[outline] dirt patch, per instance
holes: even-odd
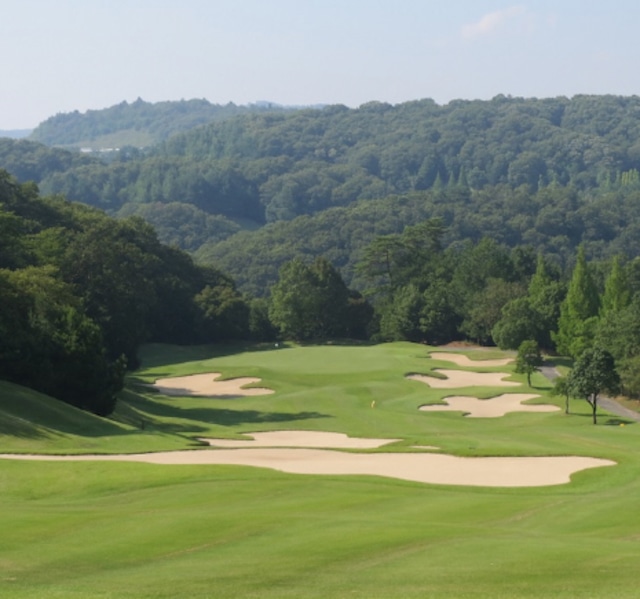
[[[550,412],[561,411],[557,406],[548,404],[528,405],[521,402],[539,397],[537,394],[505,394],[487,399],[481,399],[469,396],[453,396],[442,398],[447,405],[426,405],[418,408],[422,411],[452,411],[463,412],[466,417],[476,418],[501,417],[508,413],[515,412]]]
[[[243,388],[247,385],[258,383],[261,379],[253,377],[247,377],[237,378],[220,381],[214,380],[220,377],[222,373],[205,373],[178,377],[157,379],[151,386],[163,395],[176,396],[190,396],[207,397],[228,398],[265,395],[274,393],[272,389],[256,387]]]
[[[447,389],[451,388],[474,387],[507,387],[520,386],[521,383],[501,380],[512,375],[503,372],[493,373],[482,373],[467,371],[443,369],[435,369],[434,372],[444,375],[446,378],[442,379],[430,376],[418,374],[412,374],[405,377],[411,380],[415,380],[426,384],[433,388],[442,388]]]

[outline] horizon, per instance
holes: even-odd
[[[381,102],[397,106],[407,103],[425,101],[432,101],[438,106],[443,107],[456,102],[489,102],[498,97],[503,96],[509,99],[538,100],[561,98],[571,99],[582,96],[610,96],[627,98],[638,97],[638,94],[621,95],[604,93],[600,94],[576,94],[569,96],[564,95],[552,96],[516,96],[498,93],[491,98],[453,98],[445,102],[438,102],[432,98],[412,98],[393,103],[374,99],[366,101],[357,106],[350,106],[340,103],[328,103],[324,104],[314,103],[303,105],[295,105],[283,104],[266,100],[259,100],[242,104],[231,101],[225,104],[234,104],[238,106],[252,106],[264,104],[277,106],[282,108],[294,110],[301,109],[320,109],[338,105],[343,105],[350,109],[355,110],[369,103]],[[161,99],[153,102],[148,101],[138,96],[134,101],[123,100],[114,104],[97,108],[88,108],[82,111],[75,109],[65,112],[60,112],[49,116],[33,127],[27,127],[12,129],[0,128],[0,132],[10,133],[31,132],[44,122],[58,115],[78,113],[84,115],[90,112],[98,112],[112,108],[123,103],[131,105],[140,100],[148,104],[188,102],[194,100],[203,100],[213,105],[224,105],[220,103],[212,102],[206,98],[183,98],[172,100]]]
[[[640,57],[634,24],[640,19],[640,5],[629,0],[618,0],[615,10],[598,0],[564,0],[560,5],[552,0],[459,0],[446,6],[431,0],[354,0],[336,5],[316,0],[231,1],[183,0],[113,0],[108,5],[98,0],[8,0],[0,30],[0,48],[5,56],[18,58],[5,64],[5,85],[0,93],[0,131],[31,129],[56,114],[102,109],[141,97],[151,103],[204,97],[213,104],[251,104],[266,100],[283,106],[344,105],[353,108],[374,100],[395,105],[428,98],[442,106],[454,100],[488,100],[501,94],[518,98],[573,97],[577,95],[638,96],[640,85],[632,75]]]

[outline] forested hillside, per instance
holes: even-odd
[[[354,110],[338,105],[317,109],[236,113],[228,106],[223,119],[174,136],[144,153],[128,149],[108,162],[23,141],[1,140],[0,163],[21,180],[35,180],[45,194],[58,193],[122,216],[138,215],[154,225],[161,240],[195,253],[201,261],[222,264],[244,290],[265,296],[281,264],[300,254],[312,257],[322,253],[343,270],[347,283],[363,288],[353,269],[374,234],[400,233],[405,226],[438,216],[446,227],[444,246],[488,236],[509,246],[527,245],[550,256],[561,266],[569,265],[579,243],[590,258],[609,258],[621,252],[632,258],[639,255],[640,179],[640,97],[578,96],[573,98],[527,99],[499,96],[490,101],[454,101],[441,107],[428,99],[396,105],[369,103]],[[101,122],[107,129],[126,125],[133,116],[159,130],[182,112],[193,115],[212,106],[200,101],[154,105],[139,102],[85,115],[72,122]]]
[[[232,116],[254,112],[282,111],[286,108],[267,103],[241,106],[230,103],[223,105],[214,104],[202,99],[148,103],[139,98],[135,102],[129,103],[125,101],[109,108],[81,113],[77,111],[55,115],[40,124],[30,134],[30,139],[47,145],[72,149],[86,148],[96,151],[103,149],[114,149],[130,146],[137,148],[149,147],[157,144],[178,132],[182,132],[207,123],[226,119]]]
[[[256,231],[242,231],[225,240],[205,243],[194,255],[204,263],[215,263],[234,276],[241,288],[255,295],[263,295],[274,281],[279,265],[296,256],[326,255],[342,271],[347,284],[362,290],[366,285],[355,268],[367,246],[377,235],[400,234],[406,227],[431,218],[439,218],[445,227],[441,243],[446,247],[457,247],[466,241],[477,242],[487,237],[508,247],[526,246],[544,254],[558,267],[565,268],[572,266],[577,245],[582,244],[591,259],[608,259],[620,253],[631,258],[640,256],[640,187],[635,183],[611,189],[583,191],[555,184],[533,191],[526,187],[514,189],[504,184],[476,191],[457,186],[357,202],[349,206],[330,209],[317,214],[269,224]]]
[[[573,98],[529,99],[498,97],[490,101],[454,101],[442,107],[428,100],[393,105],[370,103],[353,110],[338,105],[315,110],[269,111],[240,114],[176,135],[148,153],[123,152],[112,165],[99,162],[61,165],[27,173],[48,193],[61,192],[71,199],[80,200],[115,212],[128,204],[186,202],[207,213],[250,219],[258,223],[285,220],[366,199],[458,185],[476,193],[502,184],[514,190],[524,185],[531,193],[550,185],[569,186],[579,192],[637,184],[640,161],[639,97],[579,96]],[[117,127],[118,106],[91,116]],[[163,127],[162,111],[155,122],[149,113],[149,127]],[[141,103],[139,110],[161,110],[161,106]],[[138,110],[136,102],[121,111],[128,114]]]
[[[17,184],[4,170],[0,172],[0,378],[22,384],[98,414],[107,414],[113,409],[116,393],[122,385],[124,369],[137,367],[137,350],[141,343],[152,341],[180,343],[213,342],[251,336],[250,305],[236,290],[230,278],[213,268],[196,266],[186,252],[160,244],[152,227],[139,218],[116,220],[93,208],[58,198],[42,198],[33,184]]]
[[[143,152],[128,149],[105,161],[27,141],[1,140],[0,159],[20,180],[35,180],[48,198],[40,198],[35,187],[7,183],[4,204],[8,256],[4,264],[8,298],[33,295],[32,287],[19,288],[23,269],[44,268],[42,290],[55,285],[81,298],[75,308],[100,333],[94,342],[112,366],[123,353],[132,365],[137,345],[146,340],[194,341],[248,337],[268,339],[278,334],[306,339],[342,336],[439,342],[463,338],[514,349],[525,339],[576,357],[595,342],[611,353],[619,363],[627,391],[640,392],[634,372],[640,351],[634,338],[640,294],[640,98],[605,96],[544,99],[500,98],[489,101],[455,101],[441,107],[428,99],[394,106],[374,102],[353,110],[345,107],[239,114],[176,135]],[[572,305],[571,288],[577,272],[589,272],[589,307]],[[54,194],[101,208],[120,221],[68,202]],[[157,238],[193,253],[201,267],[179,250],[163,246]],[[27,342],[40,348],[38,323]],[[9,378],[20,380],[9,360]],[[24,321],[24,314],[3,325]]]

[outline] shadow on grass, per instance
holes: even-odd
[[[26,439],[39,439],[47,436],[36,426],[29,422],[14,418],[10,416],[7,419],[6,415],[0,422],[0,435],[4,435]]]
[[[139,369],[155,368],[166,365],[174,365],[187,362],[211,359],[248,352],[256,352],[277,351],[298,346],[303,347],[325,346],[360,347],[377,345],[377,343],[369,341],[348,339],[337,339],[333,340],[310,340],[293,343],[284,341],[260,342],[232,342],[216,344],[186,346],[165,344],[148,344],[142,347],[139,354],[140,362]]]
[[[187,346],[163,344],[148,344],[142,347],[139,354],[140,362],[139,368],[155,368],[166,365],[175,365],[183,363],[222,357],[248,352],[275,351],[292,346],[283,342],[230,342],[226,343],[201,345],[191,345]]]
[[[244,424],[287,422],[302,420],[325,418],[331,418],[331,415],[311,411],[299,412],[277,412],[253,410],[235,410],[223,408],[205,407],[185,407],[177,404],[172,405],[162,402],[156,402],[141,395],[129,392],[123,400],[127,414],[123,414],[123,419],[129,424],[137,426],[144,421],[156,430],[171,433],[202,432],[208,430],[208,425],[234,426]]]
[[[352,347],[368,347],[378,345],[378,343],[373,341],[368,340],[346,339],[317,339],[315,340],[309,340],[296,342],[301,347],[317,347],[319,346],[324,347],[329,346]],[[281,344],[281,347],[287,346],[287,343]]]
[[[610,426],[624,426],[634,424],[636,423],[634,421],[621,418],[609,418],[602,424]]]

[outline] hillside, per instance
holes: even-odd
[[[468,242],[476,243],[487,237],[507,247],[525,247],[543,253],[563,270],[571,265],[576,247],[582,243],[591,259],[608,259],[618,254],[633,258],[640,256],[640,242],[636,223],[640,222],[640,188],[636,185],[605,191],[580,192],[574,188],[552,185],[533,192],[525,188],[512,189],[504,184],[476,191],[457,186],[441,189],[416,192],[373,200],[361,200],[349,206],[332,208],[313,215],[298,216],[294,220],[271,223],[255,231],[240,231],[221,241],[212,240],[202,245],[195,253],[196,259],[205,264],[215,264],[233,276],[242,291],[262,296],[277,279],[279,266],[298,255],[310,259],[321,254],[339,267],[347,285],[362,290],[368,285],[356,268],[366,249],[378,235],[400,234],[405,228],[435,217],[446,227],[442,239],[443,246],[454,249]]]
[[[608,258],[621,251],[631,258],[640,255],[637,229],[640,186],[640,97],[585,96],[527,99],[499,96],[489,101],[454,101],[442,106],[428,99],[395,105],[372,102],[355,109],[339,106],[289,111],[261,106],[259,111],[222,111],[226,118],[177,134],[145,152],[129,150],[118,153],[109,163],[37,144],[7,140],[0,148],[0,161],[21,180],[36,180],[44,194],[57,194],[96,206],[114,215],[139,215],[155,226],[162,240],[193,252],[204,262],[222,263],[252,293],[263,295],[281,263],[299,253],[312,257],[325,252],[351,282],[354,264],[373,234],[397,233],[419,219],[440,218],[447,228],[446,246],[487,236],[511,247],[526,245],[554,256],[555,262],[564,267],[582,242],[590,258]],[[147,114],[147,131],[160,130],[179,107],[209,109],[201,100],[155,106],[140,101],[93,114],[69,116],[70,122],[87,123],[99,116],[113,132],[119,126],[129,128],[131,115]],[[403,216],[394,214],[396,197],[413,207]]]
[[[71,149],[82,149],[86,151],[112,151],[127,146],[142,148],[153,146],[174,134],[208,123],[229,118],[235,115],[257,112],[282,110],[284,108],[269,104],[240,106],[230,103],[225,105],[213,104],[203,99],[172,101],[149,103],[139,98],[133,103],[124,102],[105,109],[57,114],[39,124],[29,135],[30,139],[47,145]]]
[[[189,445],[189,441],[173,434],[165,434],[160,430],[155,430],[151,436],[140,429],[141,417],[135,409],[125,405],[120,406],[117,413],[110,419],[102,418],[26,387],[0,380],[0,444],[5,451],[32,453],[84,453],[91,452],[106,453],[139,449],[147,451],[177,449]]]

